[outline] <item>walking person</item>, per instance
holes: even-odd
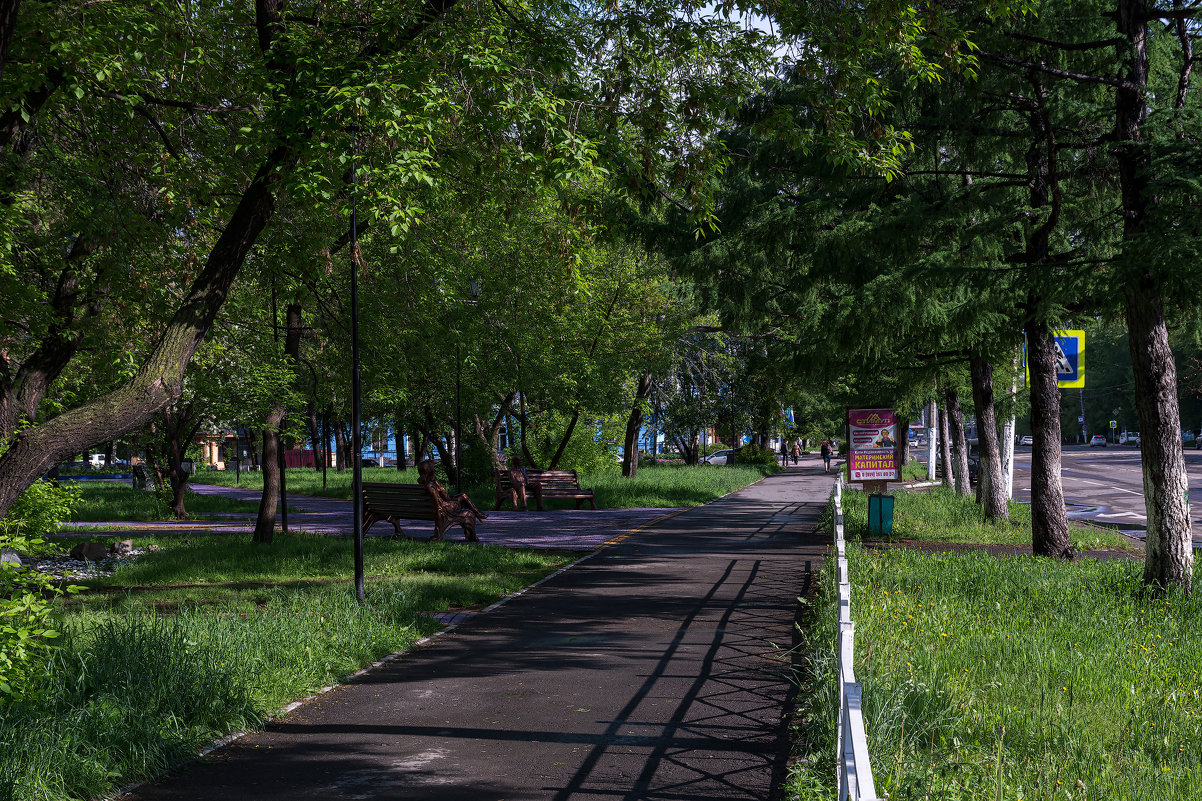
[[[789,453],[787,443],[784,437],[782,435],[780,442],[780,450],[779,450],[782,466],[787,466]]]
[[[831,465],[832,453],[833,450],[831,441],[828,439],[824,439],[821,445],[821,455],[823,460],[825,473],[829,473]]]
[[[791,450],[793,465],[797,466],[801,450],[799,440],[795,439],[792,443]]]

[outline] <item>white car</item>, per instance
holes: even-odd
[[[1021,437],[1019,444],[1021,446],[1033,446],[1033,435],[1025,435]]]
[[[703,464],[720,465],[725,465],[729,456],[733,451],[732,449],[725,449],[717,451],[701,459]]]

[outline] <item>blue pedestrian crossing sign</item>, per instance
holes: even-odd
[[[1085,334],[1083,330],[1062,330],[1053,332],[1056,352],[1058,388],[1083,388],[1085,384],[1085,366],[1084,362],[1085,340]]]
[[[1059,330],[1052,332],[1053,336],[1057,369],[1057,384],[1059,388],[1085,388],[1085,366],[1084,362],[1085,334],[1083,330]],[[1030,386],[1029,366],[1026,372],[1026,384]],[[1025,364],[1026,348],[1024,344],[1024,362]]]

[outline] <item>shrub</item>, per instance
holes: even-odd
[[[0,697],[20,695],[45,661],[52,643],[60,634],[53,626],[54,610],[49,598],[61,592],[48,576],[7,561],[0,568]],[[39,551],[44,545],[44,535],[57,531],[62,521],[72,513],[79,497],[77,491],[38,480],[20,496],[0,523],[0,546],[24,553]]]
[[[39,479],[25,491],[12,505],[3,520],[9,526],[8,533],[13,536],[20,536],[28,540],[39,540],[58,531],[63,521],[70,519],[80,500],[79,488],[68,485],[55,485]],[[9,544],[9,547],[23,548],[25,546]]]
[[[745,465],[757,465],[773,467],[778,466],[778,456],[770,449],[764,448],[754,444],[749,444],[733,452],[727,463]]]

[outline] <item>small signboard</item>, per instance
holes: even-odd
[[[1058,388],[1085,388],[1085,366],[1084,361],[1085,335],[1083,330],[1053,331],[1056,350]]]
[[[1117,428],[1117,422],[1116,420],[1113,420],[1109,421],[1109,426],[1112,430]]]
[[[849,445],[848,468],[850,481],[871,482],[900,481],[901,464],[899,455],[897,418],[893,409],[848,409],[848,429]]]
[[[1057,387],[1062,388],[1085,388],[1085,366],[1084,361],[1085,339],[1084,330],[1053,330],[1053,337],[1057,370]],[[1023,358],[1026,371],[1026,385],[1030,387],[1030,373],[1026,358],[1026,347],[1024,343]],[[1084,423],[1084,418],[1080,418],[1079,422]]]

